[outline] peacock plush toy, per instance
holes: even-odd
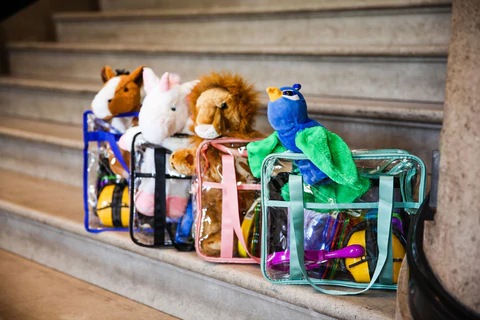
[[[268,119],[275,132],[265,139],[247,145],[249,156],[249,163],[253,174],[259,178],[263,159],[270,153],[283,152],[287,150],[298,153],[302,153],[307,156],[308,160],[300,160],[295,162],[299,172],[303,177],[305,183],[314,187],[313,193],[328,194],[330,199],[340,202],[351,202],[365,193],[371,187],[368,179],[363,178],[359,175],[350,150],[347,144],[337,135],[329,131],[316,121],[308,117],[306,101],[300,92],[301,84],[295,84],[291,87],[283,87],[279,88],[269,87],[267,91],[270,100],[267,111]]]

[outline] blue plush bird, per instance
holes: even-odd
[[[300,92],[301,84],[295,84],[291,87],[283,87],[279,88],[269,87],[267,91],[270,100],[267,113],[270,124],[278,134],[278,138],[285,148],[293,152],[301,153],[303,152],[296,143],[297,134],[306,129],[314,127],[323,127],[320,123],[308,117],[307,110],[307,105],[303,96]],[[323,182],[330,181],[325,173],[309,160],[296,161],[299,171],[303,176],[305,182],[311,185]]]
[[[316,121],[309,118],[307,112],[307,105],[303,96],[299,91],[301,87],[298,83],[290,87],[275,88],[271,87],[267,89],[270,101],[268,105],[268,119],[275,131],[268,137],[260,141],[252,142],[247,145],[249,163],[252,174],[256,177],[260,177],[261,169],[263,161],[268,154],[283,152],[287,150],[303,154],[309,159],[295,162],[303,178],[304,182],[312,186],[314,202],[329,203],[333,201],[345,203],[352,202],[367,191],[370,186],[370,181],[359,175],[349,147],[338,135],[327,130]]]

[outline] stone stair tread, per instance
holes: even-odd
[[[340,116],[381,119],[388,120],[421,122],[426,123],[441,124],[443,117],[443,105],[439,103],[414,102],[364,99],[347,98],[324,96],[308,96],[307,99],[310,113],[334,116]],[[9,77],[0,77],[0,87],[14,87],[33,88],[43,90],[75,92],[73,93],[92,93],[92,98],[102,85],[84,82],[78,82],[54,80],[29,79]],[[261,98],[263,108],[266,108],[268,101],[267,95],[263,92]],[[9,121],[0,121],[0,125]],[[30,123],[25,126],[25,128],[30,128]],[[41,124],[40,128],[45,128]],[[49,132],[47,129],[43,132]]]
[[[371,1],[353,1],[344,0],[342,1],[321,1],[309,3],[294,3],[296,2],[278,4],[274,6],[270,5],[264,6],[260,5],[252,6],[223,6],[204,8],[176,8],[123,10],[92,12],[62,12],[54,14],[54,20],[95,20],[105,18],[159,18],[220,15],[265,14],[278,14],[308,12],[318,12],[348,10],[377,9],[392,9],[422,7],[435,6],[451,6],[451,0],[401,0],[387,1],[383,0]]]
[[[48,143],[74,149],[83,149],[83,140],[81,127],[78,126],[27,119],[1,116],[0,119],[0,134],[12,137],[35,141],[42,143]]]
[[[108,244],[184,269],[252,291],[256,293],[270,297],[326,315],[337,318],[354,319],[393,319],[395,312],[395,291],[372,290],[360,296],[342,297],[318,294],[310,286],[283,286],[271,284],[263,278],[259,267],[252,265],[232,265],[214,264],[203,261],[194,253],[181,253],[171,249],[162,250],[141,248],[133,244],[130,240],[127,233],[107,232],[96,234],[87,233],[83,226],[83,213],[82,192],[81,188],[32,177],[6,170],[0,170],[1,179],[0,186],[0,209],[11,214],[16,215],[87,238]]]
[[[37,320],[46,319],[74,319],[92,320],[101,318],[106,320],[123,319],[177,319],[171,316],[113,293],[87,283],[54,270],[28,260],[6,251],[0,250],[0,276],[2,280],[2,293],[0,297],[0,308],[2,315],[2,319],[18,320],[25,319]]]
[[[433,57],[446,58],[448,54],[448,45],[441,44],[431,45],[354,45],[311,45],[313,46],[299,45],[292,46],[286,45],[270,45],[266,46],[252,45],[207,45],[171,44],[167,45],[149,44],[135,44],[135,45],[120,43],[89,43],[41,42],[20,41],[6,43],[9,50],[42,50],[66,52],[94,52],[151,53],[172,53],[209,54],[229,55],[227,54],[258,55],[311,56],[350,56],[354,57],[358,56],[387,57]]]

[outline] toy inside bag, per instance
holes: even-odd
[[[131,183],[130,187],[131,201],[130,217],[131,221],[130,232],[132,240],[137,244],[143,246],[174,246],[179,250],[185,251],[193,249],[191,233],[193,218],[192,206],[190,199],[191,177],[183,175],[173,169],[170,163],[170,154],[179,149],[187,148],[191,145],[189,126],[189,113],[186,103],[186,97],[198,81],[193,81],[181,84],[178,75],[166,73],[159,79],[150,68],[145,68],[144,77],[146,95],[139,116],[139,126],[129,129],[120,140],[120,147],[131,152]]]
[[[361,175],[371,180],[371,188],[353,203],[360,209],[348,208],[335,208],[336,200],[331,197],[328,203],[318,200],[330,197],[329,189],[319,197],[318,193],[323,193],[322,188],[316,189],[312,185],[304,184],[303,194],[306,208],[304,210],[304,233],[305,267],[310,278],[349,281],[368,283],[373,275],[378,257],[378,211],[375,207],[379,200],[379,177],[383,175],[394,175],[393,201],[400,206],[393,209],[391,221],[392,266],[393,270],[390,282],[396,285],[401,264],[405,254],[406,236],[410,222],[410,214],[416,210],[413,205],[409,208],[401,203],[413,204],[418,199],[417,195],[422,187],[422,177],[423,165],[416,157],[405,158],[400,154],[398,159],[364,159],[353,157]],[[266,164],[270,169],[268,173],[268,192],[266,196],[270,204],[266,208],[266,232],[265,236],[266,258],[265,271],[268,278],[273,280],[290,279],[290,242],[291,236],[290,211],[289,176],[300,174],[295,159],[279,156]],[[330,205],[334,209],[327,209]],[[369,205],[373,209],[366,209]]]
[[[418,188],[424,170],[423,165],[418,159],[402,151],[370,151],[365,158],[353,156],[347,144],[337,135],[329,131],[316,121],[308,117],[306,101],[300,92],[301,86],[296,84],[292,86],[266,89],[270,100],[268,107],[268,119],[275,131],[272,135],[263,140],[251,143],[247,146],[252,173],[258,178],[262,173],[264,217],[263,256],[264,261],[262,265],[265,276],[271,281],[290,280],[300,283],[306,279],[324,279],[362,283],[368,283],[378,275],[376,269],[380,254],[379,248],[386,244],[389,257],[386,261],[390,273],[383,270],[379,278],[381,283],[395,284],[405,251],[405,235],[408,229],[410,211],[418,208],[420,202],[414,202],[412,198]],[[383,221],[381,227],[391,231],[391,236],[381,243],[378,234],[380,217]],[[389,192],[394,195],[383,208],[380,216],[379,196],[384,202]],[[298,247],[305,254],[300,260],[297,253]],[[409,203],[404,206],[394,207],[394,203]]]
[[[113,71],[108,65],[101,70],[101,75],[104,85],[94,98],[91,105],[92,110],[84,113],[84,191],[85,213],[85,227],[88,231],[95,232],[106,230],[126,230],[129,218],[129,192],[128,187],[130,156],[129,152],[119,149],[117,142],[126,129],[136,125],[138,112],[140,108],[140,90],[143,83],[143,67],[137,68],[131,75],[128,71],[122,70]]]
[[[223,138],[203,142],[200,146],[197,153],[197,181],[198,185],[197,192],[197,230],[196,234],[197,252],[201,257],[209,261],[220,262],[245,263],[256,263],[260,254],[260,234],[261,222],[260,187],[259,180],[252,175],[248,165],[247,156],[245,146],[250,140]]]

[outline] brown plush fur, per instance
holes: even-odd
[[[252,84],[250,84],[237,74],[227,73],[212,73],[209,75],[203,75],[198,83],[187,98],[189,102],[189,108],[192,115],[193,124],[190,129],[195,133],[195,127],[199,124],[212,124],[221,137],[229,137],[245,139],[250,139],[265,136],[259,132],[254,130],[255,117],[258,111],[260,105],[259,98],[259,92],[254,89]],[[175,152],[171,157],[171,164],[180,174],[191,175],[195,173],[195,160],[197,146],[204,140],[196,135],[192,139],[192,147],[188,149],[182,149]],[[226,92],[224,99],[218,100],[208,99],[206,104],[198,107],[197,102],[202,95],[212,89],[218,89]],[[221,103],[226,103],[226,108],[221,108]]]
[[[238,74],[224,73],[211,73],[200,78],[200,82],[195,86],[188,98],[193,124],[190,131],[195,132],[196,125],[212,125],[220,137],[228,137],[244,139],[262,138],[264,135],[253,129],[256,115],[260,105],[258,92]],[[222,192],[218,189],[203,190],[198,196],[202,197],[202,205],[205,210],[200,235],[200,249],[204,255],[215,257],[220,256],[222,208]],[[195,164],[196,150],[203,139],[196,135],[192,140],[192,148],[179,150],[172,154],[171,159],[172,167],[182,174],[190,175],[195,173]],[[216,149],[210,148],[205,152],[209,162],[209,166],[203,173],[204,181],[221,182],[222,174],[221,154]],[[256,192],[248,191],[243,191],[239,203],[241,219],[255,199]],[[242,176],[237,171],[237,180],[245,183],[250,178]],[[245,164],[240,164],[245,170]]]
[[[141,88],[143,84],[143,70],[144,66],[140,66],[131,73],[118,69],[116,74],[109,65],[105,65],[101,71],[101,77],[104,85],[112,78],[117,76],[121,79],[118,85],[114,96],[110,101],[108,105],[109,110],[112,116],[103,120],[109,120],[114,116],[123,113],[140,111],[141,103]],[[107,155],[109,159],[110,166],[113,172],[128,179],[129,175],[114,155],[112,150],[108,147],[107,151]],[[125,163],[128,167],[130,163],[130,154],[128,151],[120,150]],[[130,126],[138,126],[138,118],[134,117]]]
[[[110,113],[114,116],[122,113],[133,112],[139,112],[141,105],[141,96],[140,92],[143,84],[143,70],[144,66],[140,66],[130,74],[124,74],[116,75],[114,71],[107,64],[101,71],[101,77],[105,85],[105,83],[112,78],[117,76],[121,79],[114,96],[110,101],[108,106]]]

